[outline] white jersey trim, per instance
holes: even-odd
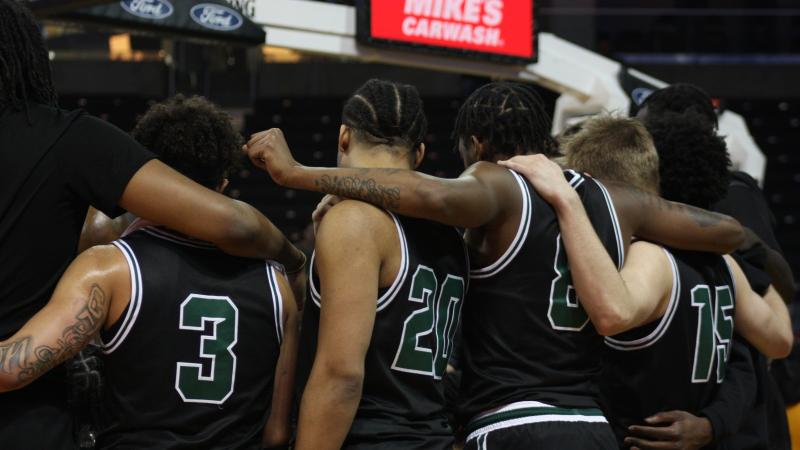
[[[140,266],[133,251],[127,243],[123,240],[118,240],[111,243],[121,251],[125,258],[129,268],[131,283],[131,296],[127,311],[121,325],[114,336],[110,339],[108,343],[103,343],[102,350],[104,354],[109,354],[115,351],[123,342],[133,327],[138,317],[141,307],[143,292],[142,280]]]
[[[736,294],[737,290],[736,279],[735,279],[733,270],[728,260],[728,259],[723,256],[721,256],[727,268],[731,280],[732,298],[733,296],[734,305],[736,304],[735,299],[736,301]]]
[[[609,211],[616,238],[618,259],[618,269],[622,268],[624,264],[625,253],[624,250],[624,242],[614,202],[607,189],[598,179],[592,179],[600,188],[606,201]]]
[[[569,422],[608,423],[607,419],[601,415],[595,416],[575,414],[570,415],[558,414],[542,414],[510,419],[493,423],[480,428],[474,431],[467,436],[466,443],[490,432],[498,430],[526,424],[546,422]],[[513,410],[517,409],[533,407],[550,407],[555,408],[554,406],[545,404],[538,402],[518,402],[484,415],[485,416]],[[522,406],[524,404],[528,405]]]
[[[528,185],[521,176],[515,172],[510,171],[519,185],[523,200],[523,206],[517,232],[514,239],[502,256],[493,263],[485,267],[476,269],[470,271],[471,278],[478,279],[482,279],[491,277],[497,274],[510,264],[524,245],[531,226],[532,216],[532,203],[531,196]]]
[[[392,302],[404,283],[407,275],[410,257],[406,237],[403,228],[398,219],[393,213],[389,213],[395,224],[400,242],[401,254],[401,260],[400,267],[394,281],[387,291],[376,301],[377,308],[375,312],[379,312],[384,309]],[[310,258],[309,271],[309,282],[312,301],[320,308],[321,303],[321,295],[314,282],[313,271],[315,256],[315,251]]]
[[[140,228],[140,230],[151,235],[152,236],[178,244],[194,248],[211,250],[217,248],[212,245],[205,242],[179,236],[169,232],[169,231],[156,227],[148,226],[149,227]]]
[[[266,271],[269,288],[271,293],[271,297],[275,319],[275,328],[277,333],[278,343],[281,344],[284,336],[283,319],[283,299],[277,279],[279,275],[278,272],[272,263],[268,262],[266,264]],[[283,276],[281,272],[280,276]]]
[[[610,347],[622,351],[634,351],[654,345],[668,330],[674,318],[679,304],[681,285],[677,264],[672,254],[666,249],[661,247],[669,261],[673,279],[672,289],[668,306],[658,325],[651,333],[644,337],[633,340],[623,340],[606,337],[604,342]]]

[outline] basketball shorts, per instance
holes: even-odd
[[[573,409],[556,407],[538,402],[517,402],[471,420],[467,427],[468,433],[465,450],[524,450],[534,449],[541,450],[618,450],[618,445],[614,434],[609,424],[599,409]]]

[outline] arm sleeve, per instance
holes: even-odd
[[[714,442],[718,443],[728,436],[734,435],[739,429],[744,417],[748,414],[755,399],[755,394],[757,390],[755,372],[750,353],[737,335],[731,347],[731,355],[728,362],[724,381],[720,386],[710,404],[699,412],[699,415],[708,418],[711,423],[714,435]]]
[[[154,154],[145,149],[126,133],[109,123],[88,115],[79,118],[62,139],[60,144],[59,161],[66,175],[66,184],[77,196],[110,217],[116,217],[124,211],[117,204],[131,178],[145,163],[155,158]]]

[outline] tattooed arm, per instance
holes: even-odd
[[[616,210],[626,250],[633,236],[682,249],[712,252],[722,254],[729,253],[737,249],[745,243],[745,230],[738,221],[728,216],[679,203],[669,201],[627,185],[613,182],[605,182]],[[515,156],[507,161],[501,161],[500,165],[510,168],[522,174],[536,186],[536,168],[542,155]]]
[[[256,166],[268,171],[275,182],[286,187],[313,191],[361,200],[404,215],[427,219],[450,225],[464,227],[477,227],[487,224],[518,203],[518,189],[513,178],[503,169],[494,164],[482,162],[469,167],[458,179],[446,179],[434,177],[410,170],[384,169],[316,168],[300,166],[293,158],[280,129],[271,129],[254,135],[245,147],[245,151]]]
[[[0,342],[0,393],[21,388],[80,351],[111,318],[115,321],[125,307],[130,295],[130,282],[128,268],[123,256],[114,246],[91,248],[78,256],[69,267],[59,282],[49,303],[35,315],[16,333],[7,340]]]
[[[745,230],[740,223],[731,217],[680,203],[668,201],[656,196],[626,185],[611,182],[605,183],[615,204],[626,245],[633,236],[681,249],[703,251],[723,254],[733,252],[745,243]]]

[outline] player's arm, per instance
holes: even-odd
[[[299,335],[299,324],[297,304],[287,279],[280,275],[276,277],[282,298],[283,312],[283,339],[281,343],[280,352],[275,371],[270,415],[265,426],[262,443],[265,448],[275,447],[288,444],[291,438],[291,424],[290,419],[294,390],[294,384]]]
[[[583,306],[597,331],[603,335],[614,335],[638,325],[654,317],[662,300],[670,296],[672,284],[672,275],[666,255],[658,246],[643,242],[636,243],[630,249],[625,267],[620,274],[597,235],[588,217],[578,194],[567,182],[560,167],[542,155],[535,155],[527,159],[528,177],[539,195],[553,206],[558,218],[560,230],[566,251],[573,283]]]
[[[316,265],[322,286],[319,331],[316,353],[309,379],[302,397],[296,445],[296,450],[319,450],[340,448],[350,428],[361,398],[365,368],[365,358],[370,341],[375,318],[381,261],[381,236],[376,236],[373,227],[375,216],[384,213],[369,205],[352,201],[344,201],[327,212],[319,227],[316,245]]]
[[[668,201],[630,186],[611,182],[606,184],[615,205],[625,239],[635,236],[676,248],[722,254],[729,253],[745,245],[746,237],[745,230],[738,221],[728,216],[677,202]]]
[[[191,236],[213,243],[227,253],[242,256],[276,260],[291,270],[304,264],[305,258],[272,223],[252,206],[232,199],[199,185],[157,160],[151,160],[139,169],[128,183],[119,201],[120,206],[138,216]]]
[[[630,434],[624,441],[633,449],[669,448],[692,449],[706,448],[711,443],[719,443],[737,433],[744,417],[750,413],[757,389],[755,374],[749,351],[742,343],[734,338],[724,380],[719,386],[712,402],[695,415],[686,411],[663,411],[646,418],[642,424],[631,425],[628,429]]]
[[[87,214],[81,233],[78,246],[78,253],[82,252],[89,248],[98,245],[106,245],[119,238],[125,230],[130,225],[131,217],[129,214],[124,214],[114,219],[112,219],[93,207],[89,207]]]
[[[21,388],[80,351],[96,334],[106,324],[110,309],[114,311],[118,309],[114,302],[128,301],[130,290],[130,281],[128,268],[123,256],[115,247],[105,246],[88,250],[79,255],[69,267],[59,282],[48,304],[39,311],[16,333],[7,340],[0,342],[0,393]]]
[[[737,331],[763,354],[770,358],[785,358],[791,351],[794,339],[789,312],[785,304],[774,288],[770,287],[763,297],[754,292],[741,269],[732,257],[726,255],[725,258],[731,269],[735,285],[736,296],[734,325]]]
[[[472,166],[457,179],[446,179],[434,177],[410,170],[361,168],[322,168],[301,166],[293,157],[280,129],[271,129],[254,135],[245,147],[247,155],[255,165],[269,172],[276,183],[286,187],[320,192],[365,201],[400,214],[437,221],[444,224],[463,227],[476,227],[487,224],[498,216],[505,206],[506,196],[496,195],[497,189],[493,185],[503,182],[504,171],[490,163],[478,163]]]
[[[629,186],[611,182],[606,184],[615,206],[626,246],[633,236],[681,249],[712,252],[720,254],[730,253],[745,244],[745,231],[739,222],[728,216],[679,203],[669,201]],[[532,182],[532,170],[530,164],[535,155],[526,155],[513,158],[499,163],[522,174]]]

